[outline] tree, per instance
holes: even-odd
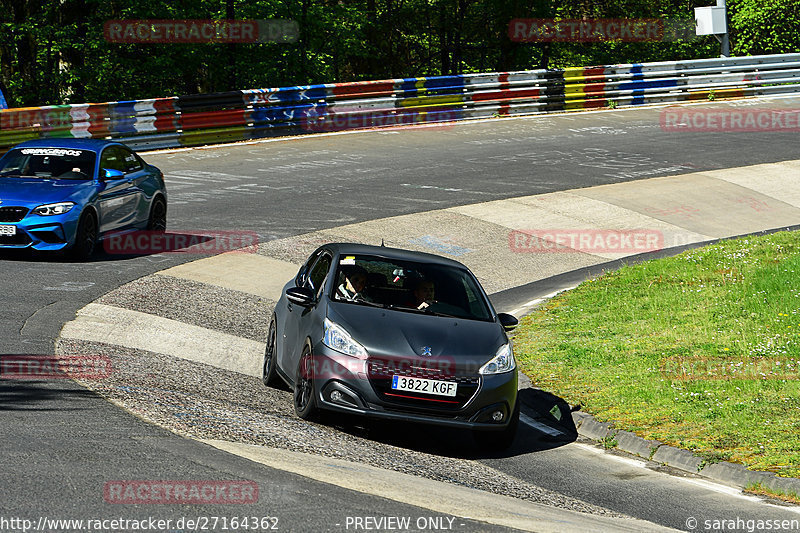
[[[730,35],[733,55],[754,55],[788,53],[797,53],[800,49],[800,0],[730,0],[729,8]]]

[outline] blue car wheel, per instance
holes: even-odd
[[[148,221],[147,229],[151,231],[157,231],[162,232],[166,230],[166,205],[161,198],[157,198],[153,203]]]
[[[98,225],[96,217],[90,210],[81,215],[76,232],[75,243],[71,250],[71,255],[75,258],[81,260],[86,260],[92,255],[95,249],[98,235]]]

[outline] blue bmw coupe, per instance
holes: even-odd
[[[119,142],[90,139],[48,139],[24,142],[12,148],[0,160],[0,249],[31,249],[43,251],[70,251],[75,258],[84,259],[92,255],[99,240],[108,235],[127,230],[165,231],[166,227],[167,197],[162,171],[144,162],[139,155]]]

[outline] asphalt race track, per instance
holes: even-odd
[[[235,230],[257,232],[261,243],[350,224],[483,202],[645,179],[797,159],[796,132],[666,133],[659,126],[660,108],[564,115],[321,136],[143,155],[165,172],[170,198],[168,227],[172,231]],[[249,479],[260,485],[259,516],[279,516],[279,530],[347,530],[347,516],[441,517],[450,515],[329,484],[224,453],[211,446],[187,440],[145,422],[73,382],[0,381],[0,417],[4,428],[0,472],[0,515],[6,517],[108,518],[113,516],[175,518],[185,515],[236,516],[238,509],[222,505],[167,506],[115,505],[103,501],[102,488],[108,480]],[[374,433],[345,425],[344,429],[325,427],[317,437],[346,447],[354,442],[336,440],[340,432],[358,439],[359,449],[392,447],[439,457],[445,469],[448,460],[477,459],[475,469],[490,468],[534,494],[528,500],[555,505],[564,512],[565,527],[579,527],[567,514],[570,509],[594,513],[599,530],[608,530],[607,517],[625,515],[684,530],[689,516],[716,518],[800,518],[799,514],[698,481],[657,474],[625,458],[613,459],[584,444],[546,443],[540,431],[524,425],[518,440],[542,445],[518,446],[503,457],[475,457],[469,449],[448,450],[415,437],[400,438],[391,431]],[[200,257],[183,254],[131,256],[98,255],[91,263],[77,264],[58,258],[13,254],[0,257],[1,293],[0,354],[53,354],[53,343],[62,327],[80,308],[131,281]],[[505,530],[503,525],[482,523],[478,513],[470,519],[457,518],[452,528],[467,531]],[[242,389],[253,385],[235,376],[215,376],[223,383]],[[762,107],[797,105],[800,99],[760,100]],[[276,390],[276,402],[288,400]]]

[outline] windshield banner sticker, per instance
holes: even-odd
[[[23,155],[54,156],[80,156],[83,152],[80,150],[75,150],[52,148],[28,148],[20,150]]]

